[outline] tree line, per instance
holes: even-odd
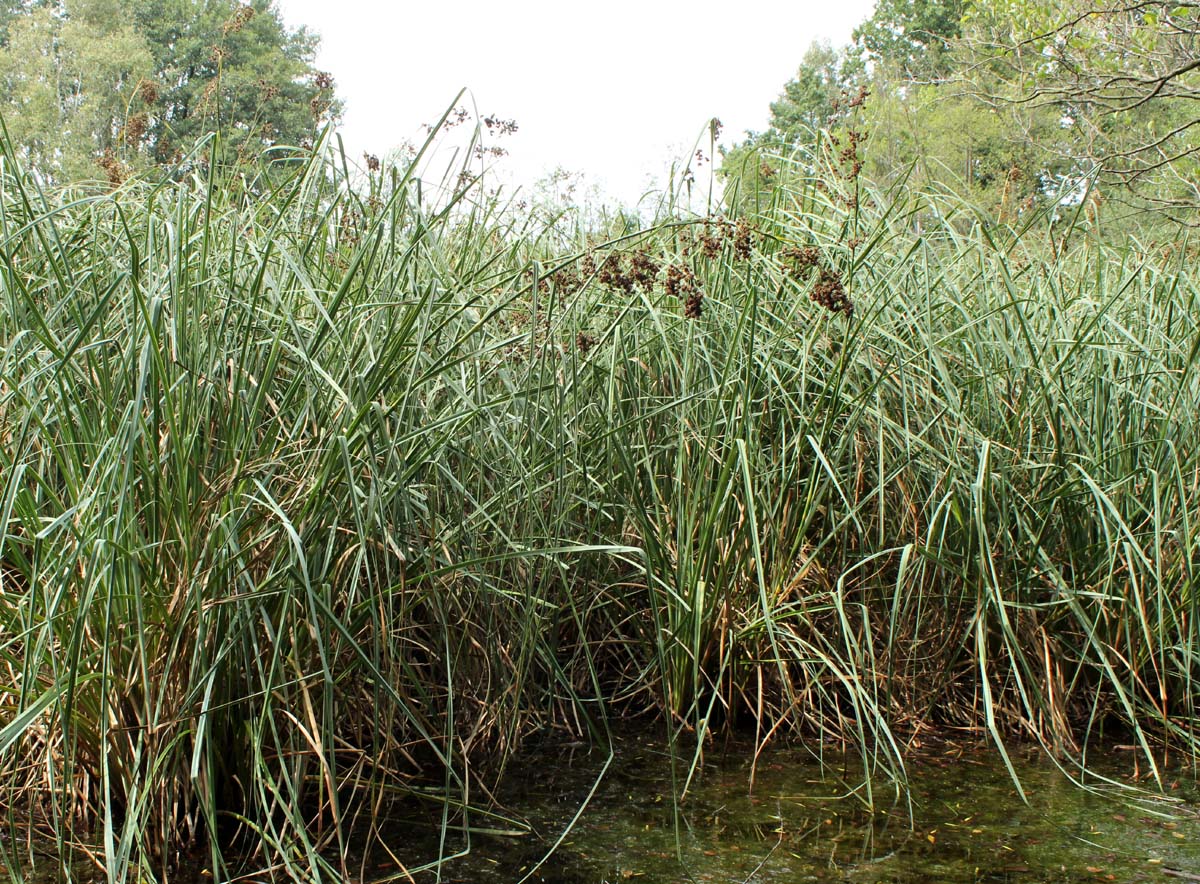
[[[914,186],[949,190],[993,211],[1000,220],[1013,221],[1030,210],[1057,202],[1094,209],[1102,200],[1120,208],[1123,217],[1195,223],[1200,192],[1200,2],[1050,0],[880,0],[871,16],[856,29],[848,46],[813,43],[771,109],[769,127],[725,152],[723,167],[747,197],[770,192],[780,157],[821,144],[837,153],[851,151],[867,176],[881,184],[902,180]]]
[[[864,174],[876,183],[948,190],[1010,222],[1046,205],[1113,204],[1127,217],[1195,223],[1200,192],[1200,0],[878,0],[871,16],[857,27],[846,47],[812,44],[770,110],[769,127],[725,151],[722,167],[744,200],[769,194],[783,158],[821,146],[842,163],[846,175]],[[122,179],[141,169],[176,166],[203,134],[220,130],[222,157],[250,158],[275,145],[302,146],[342,111],[332,76],[315,68],[316,34],[285,26],[272,0],[0,0],[0,118],[24,159],[47,180]]]
[[[201,135],[220,129],[224,151],[231,157],[253,155],[278,144],[300,145],[311,138],[317,127],[337,117],[341,109],[331,76],[313,67],[318,38],[309,30],[287,28],[271,0],[3,0],[0,4],[0,113],[9,135],[26,160],[45,178],[59,181],[107,177],[115,182],[142,168],[178,164]]]

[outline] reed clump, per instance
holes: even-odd
[[[996,231],[964,205],[883,194],[801,166],[777,172],[770,202],[751,217],[686,219],[674,214],[622,240],[568,244],[453,174],[436,195],[408,168],[369,167],[370,185],[352,186],[327,140],[307,153],[264,161],[261,178],[238,186],[198,161],[165,185],[114,175],[102,190],[43,192],[6,146],[0,164],[0,798],[13,825],[6,864],[59,863],[67,876],[92,861],[109,880],[165,878],[195,850],[219,879],[246,865],[298,880],[348,880],[346,838],[403,795],[437,788],[447,825],[485,799],[471,787],[482,759],[502,757],[534,728],[558,727],[600,739],[620,715],[658,715],[669,734],[732,727],[858,747],[876,777],[902,779],[906,741],[926,729],[950,727],[1039,742],[1060,758],[1085,764],[1089,739],[1118,729],[1136,743],[1148,770],[1197,747],[1200,333],[1196,276],[1181,258],[1147,257],[1066,217]],[[32,848],[56,842],[53,860]]]

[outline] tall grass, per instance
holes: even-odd
[[[186,165],[174,183],[45,193],[5,147],[0,177],[0,787],[11,828],[7,873],[51,862],[69,876],[91,862],[112,882],[164,877],[197,844],[219,880],[245,866],[300,880],[349,880],[347,843],[404,794],[431,797],[443,823],[468,828],[488,810],[478,763],[503,758],[531,729],[555,726],[602,740],[615,716],[654,715],[672,736],[745,724],[765,743],[783,733],[860,750],[877,780],[901,779],[908,742],[925,728],[965,727],[1004,743],[1021,735],[1080,765],[1092,737],[1127,730],[1154,773],[1170,751],[1197,751],[1200,328],[1196,280],[1182,256],[1149,255],[1065,218],[1001,231],[967,205],[870,191],[800,166],[782,176],[768,205],[734,222],[668,217],[636,235],[564,248],[548,229],[450,173],[438,191],[415,177],[421,161],[357,183],[328,141],[309,154],[265,160],[256,178]],[[842,285],[855,308],[830,311],[810,297],[820,275]]]

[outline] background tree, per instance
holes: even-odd
[[[836,138],[849,98],[868,88],[870,100],[855,111],[855,126],[868,135],[856,143],[868,177],[884,185],[903,177],[912,187],[954,192],[1008,222],[1039,206],[1097,198],[1097,177],[1107,201],[1126,203],[1144,215],[1136,224],[1159,223],[1164,216],[1194,224],[1200,193],[1200,2],[1170,3],[1153,0],[1125,6],[1070,0],[881,0],[870,17],[854,31],[853,42],[838,53],[827,47],[813,47],[772,108],[770,127],[724,153],[723,176],[755,199],[771,191],[782,154],[814,143],[814,126]]]
[[[965,3],[961,0],[878,0],[872,15],[852,32],[852,54],[858,62],[889,68],[904,79],[919,80],[941,76],[953,63],[953,44],[961,35]]]
[[[157,105],[146,131],[146,149],[157,161],[164,161],[203,134],[219,127],[225,134],[229,148],[244,155],[278,143],[299,144],[311,136],[316,125],[337,117],[341,106],[334,95],[332,78],[312,66],[319,39],[306,29],[288,30],[270,0],[237,5],[229,0],[134,0],[131,6],[136,24],[153,51],[154,81],[159,90]]]
[[[0,85],[4,98],[4,116],[10,135],[42,173],[74,177],[97,174],[96,160],[115,149],[138,83],[150,72],[151,54],[119,0],[71,0],[60,8],[45,4],[25,10],[10,21],[7,45],[0,52]]]
[[[41,174],[64,180],[106,175],[115,181],[133,167],[174,161],[203,134],[220,128],[228,158],[256,156],[262,149],[279,143],[300,144],[340,112],[332,78],[312,67],[318,39],[308,31],[287,29],[270,0],[240,5],[229,0],[58,0],[44,3],[9,3],[8,39],[0,51],[0,108],[12,137]]]
[[[722,148],[721,174],[727,183],[735,181],[747,199],[754,200],[770,193],[779,170],[775,156],[781,148],[792,150],[811,147],[821,129],[829,125],[836,113],[841,95],[849,88],[850,82],[842,70],[847,58],[827,43],[813,42],[807,50],[794,78],[785,83],[782,93],[770,106],[769,128],[763,133],[747,133],[745,140],[731,148]]]
[[[1147,0],[1135,4],[1032,0],[990,0],[975,4],[965,19],[963,80],[978,97],[1001,111],[1025,107],[1052,109],[1068,136],[1060,143],[1083,175],[1096,169],[1110,196],[1168,212],[1176,219],[1195,224],[1200,195],[1200,3]]]
[[[726,152],[723,168],[728,181],[737,176],[742,190],[759,193],[770,188],[777,162],[771,151],[812,145],[820,128],[837,138],[846,114],[852,110],[857,130],[869,133],[866,142],[857,145],[870,176],[881,181],[903,175],[919,186],[934,181],[967,190],[990,190],[996,181],[1007,180],[1009,160],[997,117],[977,101],[967,100],[942,87],[943,76],[955,66],[955,49],[962,27],[964,0],[880,0],[871,16],[853,32],[853,42],[839,52],[826,45],[815,45],[807,51],[795,78],[785,84],[782,96],[771,105],[770,128]]]
[[[844,61],[829,43],[814,42],[806,52],[795,77],[786,83],[780,97],[770,105],[770,130],[786,138],[796,136],[805,131],[815,131],[826,125],[834,114],[839,96],[848,83],[841,70]]]
[[[13,19],[15,18],[25,10],[25,4],[19,0],[0,0],[0,48],[8,43],[8,28]]]

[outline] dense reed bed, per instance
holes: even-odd
[[[396,797],[419,794],[449,827],[486,808],[497,763],[532,729],[556,727],[599,741],[620,717],[660,721],[665,740],[731,727],[859,749],[879,782],[902,779],[906,745],[928,729],[963,728],[996,741],[1037,740],[1066,763],[1085,764],[1089,739],[1120,732],[1150,771],[1197,746],[1200,334],[1197,281],[1183,257],[1112,241],[1065,209],[1013,231],[946,199],[881,193],[798,164],[755,212],[726,220],[666,215],[646,230],[602,243],[574,237],[449,175],[441,191],[396,168],[356,182],[327,142],[308,156],[267,158],[257,179],[185,164],[175,183],[47,192],[5,152],[0,177],[0,798],[8,815],[7,866],[95,867],[112,882],[165,877],[194,845],[219,880],[243,865],[295,880],[356,879],[341,857]]]

